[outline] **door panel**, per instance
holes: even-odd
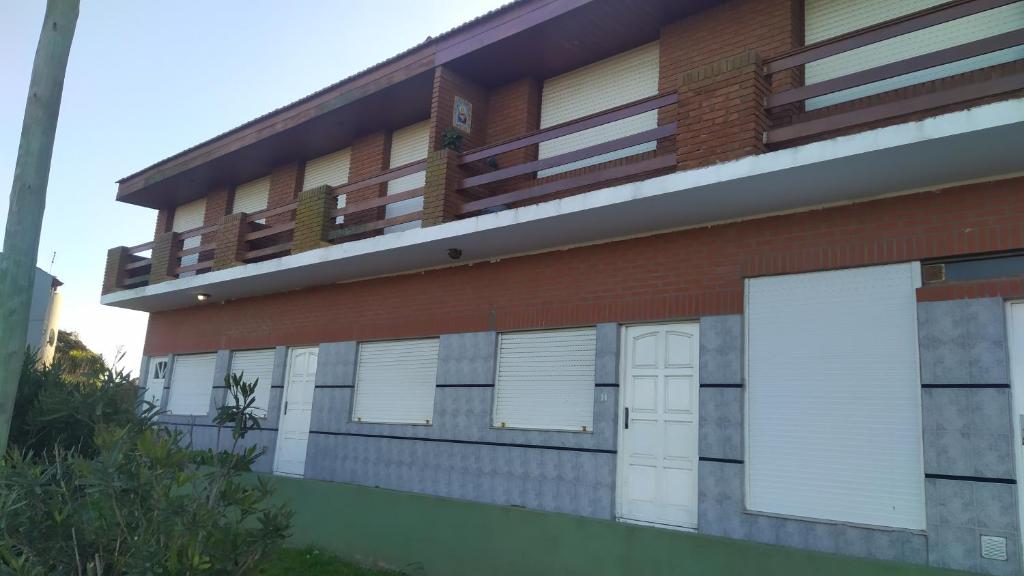
[[[625,415],[620,425],[619,488],[618,494],[620,517],[627,520],[695,529],[697,522],[698,323],[681,324],[628,327],[625,331],[624,363],[625,367],[623,399]]]
[[[289,351],[286,382],[276,450],[274,472],[280,474],[298,476],[304,475],[306,451],[308,440],[318,354],[318,348],[296,348]]]

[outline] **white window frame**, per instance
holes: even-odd
[[[594,424],[594,396],[596,388],[596,351],[597,345],[596,326],[506,332],[498,335],[495,369],[494,388],[492,407],[492,427],[498,429],[506,429],[592,433]],[[502,340],[507,337],[521,337],[525,335],[555,335],[559,333],[580,333],[588,330],[593,339],[593,345],[590,356],[589,382],[586,396],[586,405],[589,410],[589,419],[582,419],[572,423],[559,423],[555,422],[545,423],[523,421],[519,423],[500,411],[502,381]],[[581,396],[585,395],[580,391]]]
[[[171,368],[170,381],[170,387],[167,405],[167,412],[172,415],[199,416],[205,416],[209,414],[213,388],[216,375],[216,353],[211,353],[201,354],[175,355]],[[210,357],[212,361],[208,382],[199,382],[195,384],[196,390],[187,393],[197,397],[204,391],[199,388],[205,389],[205,406],[199,409],[197,401],[197,406],[185,405],[177,412],[178,404],[186,402],[180,398],[181,388],[175,385],[175,374],[179,373],[182,360],[197,356]]]
[[[357,346],[356,373],[350,418],[352,422],[361,423],[419,425],[432,425],[434,418],[440,338],[427,338],[361,342]],[[422,395],[423,406],[414,407],[411,411],[418,411],[418,418],[397,413],[383,414],[373,408],[374,403],[394,390],[381,390],[379,386],[386,386],[386,382],[371,379],[381,377],[379,365],[374,365],[375,373],[363,372],[369,363],[364,361],[364,353],[371,352],[376,353],[403,346],[418,346],[423,348],[418,353],[426,355],[418,360],[426,364],[422,366],[400,366],[398,362],[393,362],[389,365],[399,371],[406,371],[405,376],[414,376],[417,381],[402,383],[407,389],[405,399],[412,399],[414,395]],[[424,372],[420,373],[415,371],[425,366]],[[365,406],[363,402],[371,402],[370,406]]]
[[[266,418],[269,410],[271,391],[276,360],[276,351],[273,347],[265,349],[237,350],[231,351],[231,360],[228,374],[242,373],[243,382],[252,383],[254,379],[251,373],[237,372],[235,362],[239,359],[239,355],[248,356],[256,354],[270,354],[270,367],[266,374],[260,373],[255,376],[259,379],[256,387],[254,401],[252,408],[255,415],[260,418]]]

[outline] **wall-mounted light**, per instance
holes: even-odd
[[[205,293],[200,293],[196,295],[197,301],[202,302],[203,302],[207,301],[210,297],[210,295]]]

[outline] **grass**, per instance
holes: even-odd
[[[289,576],[298,575],[321,576],[401,576],[399,572],[369,568],[348,562],[330,553],[313,548],[283,548],[270,561],[265,564],[259,573],[262,576]]]

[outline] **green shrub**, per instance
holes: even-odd
[[[168,432],[155,425],[156,409],[150,406],[127,417],[120,408],[121,397],[114,392],[121,384],[111,385],[110,396],[94,396],[92,392],[70,386],[52,372],[40,371],[30,374],[39,386],[23,420],[35,446],[43,446],[44,438],[56,441],[42,450],[12,450],[0,472],[0,574],[173,575],[252,573],[259,561],[278,548],[289,532],[291,514],[285,507],[270,505],[271,488],[263,479],[241,474],[262,454],[256,447],[218,454],[207,464],[197,464],[195,454],[183,443],[181,434]],[[217,422],[232,426],[237,444],[252,428],[249,408],[254,387],[239,379],[228,382],[233,400],[219,412]],[[80,395],[66,397],[65,404],[85,398],[92,406],[84,409],[60,405],[56,398],[48,399],[51,389],[79,390]],[[45,422],[60,424],[62,432],[47,430]],[[77,443],[68,440],[79,433],[83,435]]]

